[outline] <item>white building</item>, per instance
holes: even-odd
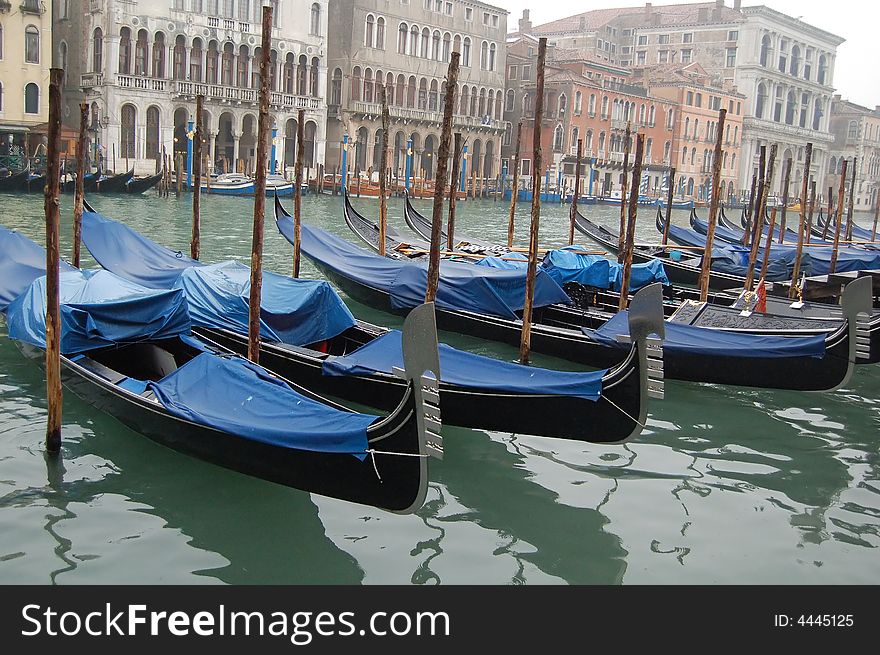
[[[78,125],[77,103],[84,100],[90,104],[93,151],[103,153],[108,168],[118,170],[133,166],[138,174],[156,171],[164,149],[169,154],[187,150],[188,122],[194,119],[196,95],[205,95],[204,129],[208,136],[204,148],[217,171],[252,171],[255,157],[258,112],[261,4],[258,0],[88,0],[85,14],[69,0],[61,0],[56,10],[56,60],[68,70],[65,115],[67,124]],[[324,160],[326,128],[326,74],[327,0],[273,0],[271,116],[277,130],[276,159],[281,167],[293,167],[295,155],[296,116],[299,109],[305,109],[305,163],[312,168]]]
[[[739,91],[748,99],[744,125],[740,177],[741,184],[747,184],[757,169],[760,146],[777,144],[777,160],[772,191],[781,194],[784,162],[789,158],[793,160],[790,192],[791,196],[799,196],[804,172],[804,151],[807,143],[812,142],[814,147],[810,175],[819,185],[824,180],[829,164],[829,151],[834,139],[830,129],[830,119],[836,49],[845,39],[764,6],[741,8],[746,21],[740,28],[735,81]]]

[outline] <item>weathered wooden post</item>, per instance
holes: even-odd
[[[671,224],[671,215],[673,204],[673,199],[675,182],[676,168],[671,166],[669,175],[666,217],[665,218],[662,241],[663,246],[668,244],[669,231]]]
[[[84,207],[84,179],[86,172],[86,146],[89,115],[89,107],[87,103],[80,103],[80,125],[78,139],[76,145],[76,158],[77,168],[75,186],[73,246],[72,262],[74,267],[79,268],[80,262],[82,223],[82,218]]]
[[[528,264],[520,349],[520,362],[526,365],[530,360],[531,325],[537,264],[538,237],[540,216],[540,202],[541,176],[543,167],[541,142],[544,96],[545,63],[547,38],[542,36],[539,40],[536,80],[536,90],[533,137],[532,200]]]
[[[387,226],[386,170],[387,164],[388,134],[390,120],[385,86],[383,84],[379,89],[381,101],[382,113],[382,129],[379,184],[379,241],[378,246],[380,255],[385,257],[385,246]]]
[[[832,223],[833,211],[833,186],[829,186],[828,190],[828,194],[827,215],[825,223],[823,229],[822,239],[827,240],[828,233],[829,227]]]
[[[814,179],[811,184],[810,206],[807,224],[805,232],[805,243],[810,245],[814,217],[814,213],[816,201],[816,182]]]
[[[578,198],[580,190],[580,177],[581,169],[582,149],[583,141],[579,138],[577,141],[577,158],[575,170],[575,179],[573,192],[573,196],[570,213],[570,220],[568,245],[573,245],[574,239],[575,223],[577,214]]]
[[[761,226],[763,225],[768,195],[772,182],[777,148],[776,144],[771,144],[769,156],[766,160],[766,168],[758,174],[763,183],[759,188],[758,200],[753,217],[752,241],[745,285],[744,289],[751,292],[754,279],[754,271],[762,233]],[[764,163],[764,146],[761,146],[761,159]]]
[[[765,278],[769,263],[772,248],[774,231],[776,224],[776,219],[778,211],[778,206],[774,206],[771,212],[768,232],[764,251],[759,279]]]
[[[753,244],[757,238],[760,244],[760,236],[762,233],[762,227],[764,223],[764,215],[761,211],[761,202],[764,191],[764,181],[767,171],[767,153],[766,146],[761,145],[760,148],[758,178],[756,190],[756,196],[753,201],[751,209],[749,225],[750,240],[749,245]]]
[[[202,129],[204,96],[200,94],[196,99],[196,120],[193,138],[193,145],[192,174],[193,178],[192,199],[192,208],[193,214],[192,221],[191,254],[192,259],[198,260],[200,256],[200,222],[201,170],[202,158],[201,151]]]
[[[804,170],[801,194],[801,206],[796,254],[789,291],[789,298],[794,300],[797,296],[798,282],[800,275],[801,260],[805,237],[805,229],[808,230],[807,221],[807,197],[809,186],[809,181],[813,144],[809,141],[806,145],[805,154]],[[780,227],[782,233],[782,226]]]
[[[513,178],[511,190],[511,201],[509,215],[508,233],[507,246],[509,250],[513,248],[515,225],[515,214],[518,197],[520,166],[520,152],[522,129],[522,120],[517,125],[517,133],[513,167]]]
[[[750,244],[751,224],[752,216],[754,212],[755,202],[755,196],[757,180],[757,174],[753,174],[752,179],[750,192],[748,198],[746,213],[746,226],[745,224],[741,242],[744,246],[748,247]]]
[[[878,222],[878,218],[880,218],[880,189],[878,189],[877,197],[875,203],[875,211],[873,223],[872,234],[871,240],[876,242]]]
[[[270,129],[269,104],[270,63],[272,16],[273,10],[272,5],[262,6],[260,81],[258,127],[258,138],[256,155],[254,219],[252,245],[249,310],[248,359],[255,363],[259,363],[260,339],[260,315],[262,276],[262,261],[266,188],[266,167]]]
[[[848,166],[848,160],[844,160],[842,166],[842,172],[840,178],[839,189],[837,203],[837,213],[832,254],[830,264],[830,273],[836,272],[841,229],[843,218],[843,209],[845,205],[845,189]],[[830,221],[830,215],[828,220]]]
[[[788,158],[785,165],[783,181],[783,191],[782,208],[781,212],[779,242],[781,245],[784,241],[784,237],[786,225],[786,216],[789,197],[790,179],[792,164],[792,158]]]
[[[716,131],[716,140],[713,158],[712,195],[710,202],[710,211],[705,253],[703,257],[700,279],[700,302],[707,302],[711,271],[711,263],[714,238],[721,196],[721,169],[723,154],[722,150],[723,142],[723,134],[727,110],[722,108],[719,112],[718,123]]]
[[[46,438],[46,448],[49,453],[54,454],[60,452],[61,442],[62,400],[60,346],[61,331],[60,316],[59,270],[60,258],[59,244],[60,234],[60,196],[61,98],[64,70],[53,67],[50,71],[49,100],[49,115],[46,178],[44,190],[44,208],[46,231],[47,312],[46,321],[46,349],[45,354],[48,410]]]
[[[635,237],[635,227],[637,212],[640,187],[641,171],[644,149],[645,135],[639,132],[636,138],[636,150],[633,165],[632,179],[630,191],[629,205],[623,254],[624,258],[622,278],[619,300],[619,310],[622,311],[627,308]],[[622,202],[626,199],[622,198]]]
[[[858,167],[858,160],[855,156],[853,159],[851,181],[849,191],[849,204],[847,210],[846,234],[845,239],[847,242],[852,241],[853,225],[854,199],[854,191],[856,184],[856,178]]]
[[[183,152],[176,152],[176,196],[179,197],[182,191],[183,183]]]
[[[625,137],[623,167],[621,188],[620,211],[619,229],[618,252],[618,263],[624,263],[625,234],[626,228],[627,192],[628,188],[627,176],[627,172],[629,160],[631,133],[631,123],[627,122]]]
[[[439,282],[440,254],[440,243],[442,227],[443,205],[446,187],[454,105],[458,78],[460,53],[452,51],[446,79],[447,93],[445,97],[443,119],[438,156],[436,176],[434,185],[430,252],[426,293],[425,299],[426,303],[435,301]]]
[[[462,149],[462,136],[460,132],[456,132],[454,136],[453,154],[449,188],[450,189],[447,225],[447,250],[454,251],[455,247],[454,232],[458,182]]]
[[[304,152],[304,109],[298,110],[297,125],[295,172],[294,179],[295,188],[294,193],[294,255],[292,276],[299,279],[301,262],[301,230],[302,212],[301,207]]]

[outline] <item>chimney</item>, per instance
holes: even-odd
[[[579,29],[581,30],[585,30],[586,26],[586,20],[584,16],[579,17]]]
[[[733,8],[738,11],[742,10],[741,9],[741,0],[734,0]]]
[[[532,24],[529,17],[529,9],[523,9],[523,13],[522,18],[518,20],[519,32],[521,34],[531,34],[532,30]]]
[[[652,3],[650,2],[646,2],[645,7],[645,11],[644,13],[649,16],[652,12]]]

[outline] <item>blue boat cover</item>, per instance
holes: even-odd
[[[12,301],[27,289],[35,279],[46,274],[46,249],[19,233],[0,226],[0,312],[4,312]],[[60,273],[76,270],[65,262],[60,261]]]
[[[517,393],[573,396],[596,401],[601,396],[603,375],[608,371],[582,372],[564,372],[521,365],[494,359],[455,349],[445,344],[439,344],[441,381],[467,388],[484,389]],[[392,373],[392,366],[403,367],[403,361],[400,331],[392,330],[346,356],[329,358],[323,365],[323,374],[330,376],[359,375],[370,375],[376,372]]]
[[[307,256],[341,275],[365,285],[389,293],[393,309],[405,309],[415,307],[423,302],[427,285],[427,266],[420,262],[394,260],[373,254],[321,229],[301,224],[301,251]],[[513,319],[524,304],[526,275],[523,270],[496,270],[465,263],[441,261],[440,278],[436,301],[438,307],[448,310],[470,311]],[[558,303],[569,303],[570,299],[556,282],[539,270],[535,284],[534,306],[538,307]],[[279,231],[293,244],[293,220],[285,215],[277,221]]]
[[[798,337],[782,337],[744,334],[674,323],[665,321],[664,352],[712,356],[776,358],[793,357],[822,357],[825,352],[825,335]],[[618,313],[597,330],[582,329],[586,335],[596,342],[628,349],[630,345],[617,342],[616,336],[628,334],[628,311],[623,311]]]
[[[303,346],[334,337],[356,324],[355,319],[336,292],[327,282],[296,279],[264,271],[262,283],[261,312],[261,337],[267,340],[299,346]],[[247,333],[249,317],[250,268],[238,262],[229,261],[211,265],[189,267],[183,271],[175,284],[175,288],[182,289],[185,293],[193,325],[225,329],[240,333]]]
[[[159,245],[120,222],[108,219],[95,212],[83,212],[82,240],[96,261],[104,268],[122,277],[145,287],[156,289],[171,289],[182,271],[193,266],[201,266],[201,263],[185,255],[179,251],[174,251]]]
[[[488,256],[475,262],[476,265],[491,268],[506,270],[522,270],[526,268],[528,264],[528,259],[527,255],[517,252],[510,252],[501,257]]]
[[[150,382],[149,387],[163,406],[175,416],[244,438],[276,446],[319,452],[364,455],[367,448],[366,428],[376,420],[377,416],[340,411],[301,395],[263,369],[239,358],[225,358],[203,352],[158,382]]]
[[[623,276],[623,265],[600,256],[578,253],[583,250],[583,246],[570,246],[550,251],[546,254],[542,267],[561,285],[571,281],[602,289],[609,289],[620,292]],[[661,261],[656,259],[643,264],[634,264],[631,270],[630,291],[635,291],[651,283],[659,282],[665,285],[671,284]]]
[[[880,253],[863,249],[840,247],[838,253],[838,258],[835,268],[836,272],[845,272],[880,268]],[[812,275],[825,275],[831,272],[832,247],[809,248],[809,265],[805,270],[805,274]],[[796,246],[784,244],[773,243],[771,247],[771,257],[783,259],[792,264],[796,257]],[[700,239],[705,245],[706,236],[694,230],[684,230],[691,233],[691,238],[698,246]],[[692,223],[695,227],[699,226],[701,230],[708,230],[707,223],[697,218]],[[763,258],[764,249],[763,244],[759,249],[759,261]],[[802,257],[802,271],[804,266]],[[715,226],[718,231],[720,226]]]
[[[191,326],[184,293],[178,290],[153,290],[142,287],[106,271],[75,270],[61,274],[59,291],[61,328],[61,353],[69,355],[116,344],[174,337],[189,332]],[[47,304],[46,299],[46,276],[35,279],[28,289],[9,305],[7,312],[8,333],[10,337],[45,349]]]

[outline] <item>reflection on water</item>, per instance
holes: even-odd
[[[626,446],[600,446],[444,427],[447,448],[444,462],[432,462],[428,502],[416,515],[402,517],[309,495],[220,469],[157,446],[66,394],[62,458],[46,458],[43,449],[45,410],[43,374],[19,355],[0,327],[0,583],[54,583],[219,583],[585,584],[650,583],[880,583],[880,491],[877,438],[880,421],[880,371],[860,366],[846,391],[814,395],[668,383],[666,400],[652,405],[646,433]],[[189,199],[93,198],[96,207],[171,247],[187,250]],[[252,206],[246,199],[203,198],[203,254],[208,261],[248,257]],[[460,230],[500,241],[506,237],[505,207],[497,202],[459,202]],[[0,222],[39,239],[43,227],[39,197],[0,196]],[[304,199],[306,219],[347,237],[337,198]],[[289,272],[291,250],[270,224],[267,228],[265,261],[274,271]],[[567,233],[566,207],[547,206],[542,217],[542,242],[563,243]],[[514,350],[459,335],[443,335],[452,344],[511,360]],[[401,320],[351,302],[354,313],[368,321],[399,326]],[[639,239],[655,239],[651,213],[643,212]],[[397,201],[390,205],[391,222],[404,231]],[[594,211],[611,222],[617,218],[611,207]],[[66,220],[61,246],[69,253],[69,224]],[[375,213],[375,200],[359,202],[366,213]],[[527,206],[520,213],[519,226],[527,225]]]

